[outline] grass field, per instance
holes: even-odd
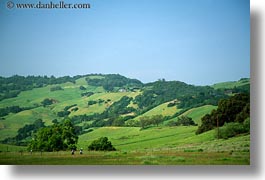
[[[161,115],[166,116],[171,116],[177,112],[181,110],[182,109],[177,109],[177,107],[175,106],[171,107],[167,107],[167,105],[171,102],[167,102],[162,104],[158,106],[157,106],[154,108],[135,118],[133,119],[135,120],[139,120],[140,117],[147,116]]]
[[[182,115],[190,117],[196,124],[200,125],[201,123],[201,118],[205,115],[211,113],[212,110],[217,108],[217,106],[209,105],[204,105],[206,106],[196,107],[198,108],[193,108],[187,111],[180,115],[182,116]],[[177,121],[178,117],[174,118],[169,120],[170,121],[172,120]],[[168,122],[167,120],[166,122]]]
[[[129,152],[120,151],[112,152],[90,152],[86,151],[81,155],[78,154],[74,155],[70,155],[70,152],[54,152],[50,153],[46,152],[42,153],[38,152],[33,152],[32,154],[28,152],[21,153],[15,152],[3,153],[5,152],[0,153],[0,164],[17,165],[249,165],[249,153],[245,152],[236,153],[222,152],[185,152],[169,150],[165,150],[157,152],[159,151],[145,152],[147,151]]]
[[[228,151],[249,151],[250,141],[250,136],[248,135],[231,138],[227,140],[220,139],[218,140],[215,139],[215,130],[209,131],[205,133],[199,135],[195,135],[195,131],[197,130],[197,127],[181,127],[153,127],[143,130],[138,129],[140,128],[126,127],[105,127],[96,129],[89,133],[80,136],[79,139],[78,148],[82,148],[86,149],[89,144],[94,140],[100,137],[104,136],[108,137],[116,149],[123,151],[140,151],[145,150],[160,151],[164,149],[185,150],[196,150],[201,149],[208,152]]]
[[[79,156],[78,151],[74,156],[70,155],[70,151],[66,152],[32,152],[34,153],[27,152],[25,147],[21,147],[6,145],[0,145],[0,164],[33,164],[76,165],[84,165],[88,164],[93,165],[115,165],[119,164],[130,165],[185,165],[208,164],[219,164],[234,165],[238,164],[245,165],[250,165],[250,135],[243,135],[231,138],[226,140],[222,139],[215,139],[215,130],[210,131],[199,135],[195,135],[196,127],[153,127],[143,130],[131,127],[105,127],[96,129],[92,132],[82,135],[79,138],[78,148],[84,148],[84,154]],[[113,152],[99,152],[87,151],[87,146],[94,140],[103,136],[107,136],[117,150]]]
[[[250,84],[250,79],[246,79],[246,80],[233,81],[227,82],[226,82],[217,83],[211,86],[215,89],[217,89],[232,88],[242,86],[248,84]]]
[[[148,131],[142,134],[136,129],[118,129],[116,132],[107,134],[119,151],[109,152],[103,152],[87,151],[85,147],[82,156],[77,151],[75,155],[71,155],[70,151],[50,152],[33,152],[32,154],[21,147],[6,145],[0,145],[0,164],[18,164],[67,165],[198,165],[202,164],[205,165],[209,164],[214,165],[250,165],[250,155],[249,150],[250,146],[249,141],[250,135],[244,135],[225,140],[212,140],[213,131],[209,133],[198,136],[194,136],[185,138],[182,140],[178,138],[183,136],[176,134],[176,139],[172,136],[164,137],[164,140],[172,139],[174,146],[153,146],[156,144],[160,144],[160,138],[151,138],[147,135]],[[128,141],[122,139],[127,139],[118,133],[122,131],[126,131],[131,134]],[[139,142],[133,141],[133,136],[137,132],[140,134],[138,138]],[[110,129],[100,128],[97,133],[100,133],[110,131]],[[80,139],[80,144],[88,144],[84,140]],[[169,130],[164,130],[169,133],[173,133]],[[140,148],[134,148],[139,145],[140,145]],[[144,143],[149,145],[143,146]],[[141,147],[141,142],[143,143]]]

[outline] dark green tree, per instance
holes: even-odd
[[[164,119],[162,115],[155,115],[151,117],[151,120],[153,124],[157,126],[161,123],[162,123]]]
[[[185,116],[182,116],[178,117],[177,125],[190,126],[195,126],[196,125],[194,121],[193,122],[192,118]]]
[[[202,122],[201,126],[199,126],[197,132],[196,130],[196,134],[199,134],[210,130],[215,128],[216,127],[220,127],[224,125],[225,123],[236,122],[243,123],[246,118],[250,117],[250,96],[249,94],[241,93],[242,94],[237,94],[227,99],[223,99],[219,101],[217,110],[213,110],[210,114],[205,115],[201,120]]]
[[[109,141],[107,137],[102,137],[98,139],[93,141],[88,147],[88,150],[101,151],[114,151],[116,150],[113,146],[111,142]]]
[[[75,129],[73,125],[70,120],[66,119],[63,123],[58,123],[51,126],[46,127],[39,129],[35,137],[31,142],[28,147],[28,149],[30,149],[42,151],[54,151],[72,149],[70,148],[76,147],[76,145],[78,141],[78,137],[75,132]]]

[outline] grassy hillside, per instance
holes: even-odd
[[[118,152],[103,153],[99,152],[87,152],[86,161],[78,157],[74,164],[96,164],[100,162],[102,164],[114,164],[118,158],[120,164],[218,164],[249,164],[250,135],[241,135],[225,140],[217,140],[215,137],[215,130],[208,131],[199,135],[195,135],[198,126],[181,126],[167,127],[167,121],[176,121],[177,117],[164,122],[157,127],[151,125],[143,130],[139,127],[110,127],[117,124],[108,124],[103,127],[92,124],[99,121],[109,122],[121,119],[125,124],[129,121],[133,122],[138,121],[140,117],[147,116],[161,115],[170,117],[183,109],[177,107],[182,101],[183,108],[190,109],[180,115],[191,117],[199,126],[201,123],[201,118],[218,107],[213,105],[206,105],[217,101],[219,97],[223,97],[223,91],[217,91],[213,89],[232,88],[249,84],[249,79],[241,79],[241,81],[220,83],[216,84],[211,87],[203,87],[188,85],[181,82],[170,82],[160,81],[144,85],[137,80],[129,79],[115,75],[110,77],[102,75],[89,75],[78,78],[72,78],[73,81],[69,82],[44,84],[43,87],[34,88],[30,88],[30,84],[25,86],[25,90],[21,90],[17,97],[9,98],[5,98],[0,101],[0,108],[4,108],[12,106],[27,107],[19,112],[12,113],[0,116],[0,141],[10,137],[15,137],[18,130],[27,124],[31,124],[38,119],[42,119],[46,126],[51,125],[54,118],[61,122],[65,117],[59,117],[58,112],[65,111],[65,107],[71,106],[68,110],[70,119],[81,118],[79,115],[93,115],[98,112],[96,119],[77,120],[75,125],[82,129],[82,126],[86,127],[79,137],[78,148],[82,148],[86,151],[89,144],[100,137],[107,136]],[[57,156],[53,153],[47,154],[47,161],[44,163],[58,164],[59,159],[66,164],[74,163],[69,158],[67,152],[57,152]],[[26,160],[20,153],[16,159],[23,160],[29,164],[35,162],[39,164],[43,163],[36,151],[36,153],[33,159],[27,153]],[[26,148],[22,147],[0,144],[0,152],[24,150],[25,154]],[[0,162],[20,164],[20,161],[14,161],[13,154],[5,155],[1,154]],[[121,85],[113,87],[107,87],[108,83],[106,79],[110,78],[112,83],[116,77],[120,78]],[[42,101],[47,98],[52,99],[54,104],[42,106]],[[144,108],[150,110],[136,117],[127,116],[137,114],[143,112]],[[122,100],[124,96],[133,97],[127,101]],[[51,90],[52,88],[60,86],[59,90]],[[80,94],[90,92],[86,97]],[[232,156],[231,151],[239,153]],[[49,82],[49,78],[44,78],[45,82]],[[87,103],[92,101],[96,102],[89,105]],[[88,84],[88,76],[89,80],[92,84]],[[95,157],[100,158],[99,162]],[[126,85],[126,81],[131,82]],[[169,108],[168,103],[172,103]],[[198,104],[203,106],[196,107]],[[9,86],[8,82],[5,86]]]
[[[248,78],[244,78],[242,79],[238,80],[240,81],[233,81],[225,82],[217,83],[211,86],[215,89],[223,89],[227,88],[228,89],[236,87],[244,86],[245,85],[250,84],[250,79]]]
[[[206,106],[196,107],[198,108],[193,108],[187,111],[180,115],[181,116],[183,115],[192,118],[192,119],[196,124],[200,125],[201,123],[201,118],[205,115],[211,112],[212,110],[217,108],[217,106],[209,105],[204,105]],[[177,121],[178,118],[177,117],[175,118],[169,120],[172,120]]]
[[[199,135],[195,135],[196,127],[154,127],[144,130],[140,130],[139,128],[125,127],[104,127],[93,130],[95,131],[80,136],[79,139],[78,147],[86,149],[89,144],[94,140],[102,136],[108,137],[116,148],[121,151],[142,151],[149,150],[156,151],[160,150],[167,149],[182,151],[193,151],[201,149],[205,152],[210,152],[223,151],[227,152],[232,151],[249,151],[250,143],[250,135],[234,137],[227,140],[219,140],[215,139],[215,130],[210,131]]]
[[[91,114],[97,113],[101,113],[106,110],[109,106],[115,102],[120,100],[124,96],[134,97],[140,94],[140,91],[132,92],[107,92],[101,87],[92,86],[88,85],[85,79],[87,77],[83,77],[76,80],[76,83],[69,82],[60,84],[50,85],[40,88],[35,88],[31,90],[23,91],[16,97],[2,100],[0,103],[0,108],[11,106],[32,107],[32,109],[23,111],[15,114],[10,113],[10,114],[4,117],[4,120],[0,120],[0,140],[17,135],[17,130],[27,124],[31,124],[38,119],[42,119],[46,125],[50,125],[52,120],[55,119],[61,120],[62,118],[58,117],[57,114],[58,112],[63,110],[66,106],[70,106],[75,104],[78,109],[77,111],[72,111],[69,117],[76,115]],[[41,106],[41,102],[46,98],[50,98],[57,101],[56,103],[46,107]],[[87,104],[88,101],[93,100],[97,101],[97,100],[101,99],[105,101],[110,100],[108,103],[99,103],[89,106]],[[92,92],[95,94],[87,98],[80,95],[84,92]],[[60,86],[64,90],[53,91],[49,90],[55,86]],[[88,76],[92,79],[99,78],[104,78],[101,76]],[[79,86],[84,86],[87,90],[80,90]]]
[[[161,115],[166,116],[171,116],[175,114],[177,112],[181,110],[182,109],[178,109],[176,106],[168,107],[166,106],[171,102],[167,102],[162,104],[158,106],[157,106],[154,108],[135,118],[133,119],[135,120],[139,120],[140,117],[147,116]]]

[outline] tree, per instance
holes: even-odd
[[[218,106],[217,110],[213,110],[210,114],[205,115],[202,119],[202,123],[200,127],[199,125],[197,132],[196,130],[196,134],[199,134],[210,130],[215,128],[216,127],[222,126],[226,123],[235,122],[243,123],[243,122],[246,118],[250,117],[250,96],[249,94],[241,93],[242,94],[237,94],[227,99],[223,99],[218,102]]]
[[[77,144],[78,138],[78,137],[75,132],[75,129],[73,125],[69,119],[68,119],[64,121],[63,126],[62,137],[64,141],[64,144],[68,147],[73,144]]]
[[[115,118],[112,124],[112,126],[124,126],[125,122],[124,124],[124,119],[121,117],[117,117],[119,118]]]
[[[81,90],[86,90],[86,88],[85,87],[81,85],[79,88]]]
[[[140,117],[139,121],[140,119],[140,126],[143,128],[141,129],[145,129],[147,126],[151,125],[151,119],[147,116],[142,116],[144,117]]]
[[[196,125],[194,121],[193,122],[192,118],[185,116],[182,116],[178,117],[178,119],[177,124],[180,125],[187,126],[191,126],[189,125],[194,126]]]
[[[113,146],[111,142],[109,141],[107,137],[102,137],[98,139],[93,141],[88,147],[88,150],[103,151],[114,151],[116,150]]]
[[[40,103],[45,107],[49,105],[53,104],[53,100],[48,98],[45,99]]]
[[[151,117],[151,119],[154,125],[155,124],[157,126],[161,123],[163,122],[163,116],[161,115],[155,115]]]
[[[77,146],[76,145],[78,140],[78,136],[76,135],[74,126],[73,125],[70,120],[66,119],[63,123],[58,123],[51,126],[45,127],[38,130],[36,135],[34,139],[29,143],[28,149],[30,149],[42,151],[54,151],[70,149]]]

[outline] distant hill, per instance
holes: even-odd
[[[215,89],[231,89],[236,87],[247,86],[245,85],[250,85],[250,78],[241,78],[240,80],[236,81],[232,81],[217,83],[211,86]]]

